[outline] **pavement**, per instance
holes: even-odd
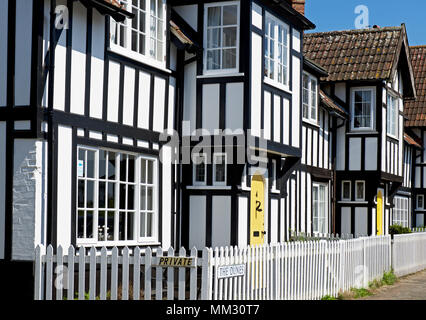
[[[360,299],[358,300],[426,300],[426,270],[421,272],[411,275],[400,278],[398,280],[394,285],[382,287],[374,291],[374,295]]]

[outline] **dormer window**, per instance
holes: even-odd
[[[290,48],[289,43],[290,39],[289,32],[289,26],[270,14],[266,12],[266,19],[264,45],[265,82],[269,84],[277,86],[282,89],[289,90],[289,58],[290,54],[289,49]]]
[[[318,117],[318,101],[317,97],[318,93],[317,86],[317,82],[316,78],[304,72],[303,79],[303,117],[304,119],[312,122],[317,123]]]
[[[225,2],[221,3],[213,3],[205,5],[204,29],[204,74],[227,73],[233,73],[238,72],[239,66],[239,40],[240,6],[239,2]]]
[[[375,91],[375,89],[371,87],[365,88],[353,88],[351,91],[351,126],[352,130],[357,131],[369,131],[374,130]]]
[[[165,0],[120,0],[120,4],[124,5],[124,9],[136,15],[133,19],[127,19],[121,23],[111,20],[110,33],[110,46],[112,50],[136,60],[160,67],[165,67],[166,41],[166,23],[165,25],[166,9]]]

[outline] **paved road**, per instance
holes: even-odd
[[[369,297],[363,298],[363,300],[426,300],[426,271],[422,271],[422,272],[402,278],[395,284],[396,285],[379,288],[374,295]]]

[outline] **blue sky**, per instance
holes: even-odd
[[[364,5],[368,7],[369,11],[369,25],[378,25],[382,27],[389,26],[398,26],[405,22],[407,30],[409,43],[411,46],[418,45],[426,45],[426,0],[306,0],[306,16],[317,25],[316,32],[351,29],[355,29],[355,20],[358,15],[355,12],[355,8],[359,5]]]

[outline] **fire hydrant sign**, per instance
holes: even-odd
[[[218,279],[223,279],[227,278],[240,277],[244,276],[246,272],[246,268],[245,265],[231,265],[229,266],[224,266],[218,267]]]

